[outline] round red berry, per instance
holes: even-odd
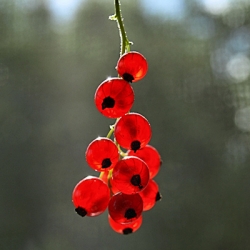
[[[149,170],[147,164],[143,161],[137,157],[132,156],[129,156],[125,157],[116,164],[113,170],[112,175],[112,183],[117,189],[126,194],[138,193],[139,192],[143,190],[147,185],[149,181]]]
[[[108,187],[106,183],[105,183],[99,178],[92,176],[88,176],[79,182],[75,187],[72,194],[72,200],[75,207],[75,211],[81,216],[83,217],[87,215],[88,216],[96,216],[100,214],[105,211],[108,205],[110,197],[110,192]]]
[[[118,223],[112,219],[110,215],[108,215],[108,220],[111,227],[115,232],[126,235],[129,234],[133,233],[139,229],[142,223],[142,216],[141,216],[137,219],[131,223],[124,224]]]
[[[160,155],[156,149],[153,146],[147,145],[146,146],[140,149],[135,152],[131,150],[130,150],[126,153],[130,156],[136,156],[143,160],[148,166],[150,174],[150,177],[151,179],[156,176],[159,171],[161,164],[161,159]]]
[[[121,117],[118,121],[115,126],[114,135],[117,142],[120,146],[126,149],[130,149],[134,151],[135,152],[141,148],[145,147],[147,145],[151,138],[152,133],[150,124],[149,123],[147,119],[143,116],[137,113],[130,113]]]
[[[130,223],[134,221],[141,216],[143,209],[143,202],[141,197],[138,193],[129,195],[120,192],[113,195],[111,199],[110,200],[108,207],[109,214],[112,218],[112,219],[118,223],[127,224],[125,223]]]
[[[148,65],[145,57],[141,54],[133,51],[122,55],[118,61],[116,69],[117,69],[119,75],[125,80],[129,82],[135,82],[141,80],[146,74],[148,69]]]
[[[134,92],[130,84],[124,80],[120,78],[108,78],[108,79],[101,83],[97,89],[95,93],[95,97],[94,98],[97,109],[105,116],[109,118],[118,118],[125,114],[129,112],[134,102]]]
[[[87,148],[85,153],[85,157],[87,162],[90,167],[97,171],[105,171],[113,168],[118,161],[119,159],[119,154],[118,149],[114,142],[111,139],[102,137],[98,137],[98,138],[92,141]]]
[[[154,206],[157,201],[161,200],[161,195],[159,192],[159,188],[157,184],[154,180],[151,179],[148,184],[146,188],[141,192],[139,194],[141,197],[143,201],[143,211],[145,211],[149,210]]]

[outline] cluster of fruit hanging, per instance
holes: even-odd
[[[115,231],[122,234],[128,234],[137,231],[142,223],[142,212],[151,209],[161,197],[157,183],[153,179],[159,171],[161,163],[161,159],[157,150],[149,144],[152,134],[151,127],[147,119],[139,113],[130,112],[134,101],[134,92],[131,84],[140,80],[146,75],[148,67],[145,57],[139,53],[134,51],[123,54],[118,61],[116,68],[120,77],[109,78],[100,84],[96,91],[94,99],[97,108],[105,117],[117,119],[114,125],[110,126],[110,131],[106,137],[99,137],[92,141],[87,148],[85,155],[88,165],[96,171],[100,172],[100,177],[89,176],[80,181],[75,187],[73,191],[72,198],[75,210],[80,216],[96,216],[102,213],[108,208],[108,220],[111,227]],[[109,138],[113,136],[113,141]]]

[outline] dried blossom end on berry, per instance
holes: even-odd
[[[131,74],[127,73],[124,73],[123,76],[122,76],[125,81],[132,83],[134,79],[134,78]]]
[[[115,105],[115,101],[112,97],[108,96],[109,97],[105,97],[102,103],[102,110],[104,110],[106,108],[113,108]]]
[[[137,215],[134,209],[132,208],[130,208],[126,210],[124,217],[129,220],[130,219],[135,218]]]
[[[140,141],[136,140],[132,142],[131,145],[131,150],[135,151],[134,152],[134,153],[138,150],[140,149],[141,145]]]
[[[82,217],[86,216],[87,215],[87,211],[83,208],[81,207],[77,207],[75,210],[77,214],[81,216]]]
[[[155,200],[156,202],[161,200],[162,198],[162,196],[159,191],[156,195]]]
[[[139,174],[135,174],[137,175],[133,175],[130,182],[133,184],[131,185],[138,186],[141,190],[143,187],[141,184],[141,178]]]
[[[111,160],[109,159],[111,158],[105,158],[104,160],[103,158],[102,165],[103,170],[104,169],[110,167],[112,164]]]
[[[133,233],[133,229],[131,228],[126,228],[124,229],[123,230],[123,234],[126,235]]]

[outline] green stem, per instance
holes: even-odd
[[[112,20],[116,20],[117,22],[118,27],[120,35],[121,45],[120,52],[120,56],[124,54],[125,52],[129,52],[130,50],[130,44],[132,44],[128,39],[125,29],[121,12],[120,5],[120,0],[115,0],[115,14],[112,16],[110,16],[111,21]]]
[[[130,45],[133,43],[128,40],[125,29],[121,12],[120,6],[120,2],[119,0],[115,0],[115,14],[109,17],[110,20],[116,20],[119,31],[121,43],[120,52],[120,56],[121,56],[125,53],[130,51]],[[114,131],[115,125],[115,124],[110,126],[110,130],[107,135],[106,137],[109,138],[111,137]],[[122,158],[126,156],[127,154],[121,150],[120,145],[116,143],[119,153]],[[111,188],[110,179],[112,175],[112,170],[110,170],[108,176],[108,184]],[[99,176],[101,179],[103,176],[104,172],[101,172]],[[116,123],[118,120],[117,118]]]
[[[128,155],[126,154],[128,153],[126,153],[122,151],[120,146],[118,143],[117,145],[119,153],[122,158]]]
[[[110,127],[110,131],[108,133],[106,137],[109,138],[110,138],[114,131],[114,125],[111,125]]]

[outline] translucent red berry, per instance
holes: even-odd
[[[151,138],[152,133],[150,124],[149,123],[147,119],[143,116],[137,113],[130,113],[121,117],[118,121],[115,126],[114,135],[117,142],[120,146],[126,149],[130,149],[134,151],[135,152],[141,148],[145,147],[147,145]]]
[[[130,223],[134,221],[141,216],[143,209],[143,202],[141,197],[138,193],[129,195],[120,192],[112,196],[109,203],[108,208],[109,214],[113,220],[119,223],[125,224],[126,223]]]
[[[99,178],[92,176],[88,176],[79,182],[75,187],[72,194],[72,200],[75,207],[75,211],[81,216],[83,217],[87,215],[88,216],[96,216],[100,214],[105,211],[108,205],[110,197],[110,192],[108,187],[106,183],[105,183]]]
[[[154,206],[157,201],[161,199],[161,195],[159,192],[159,188],[157,184],[154,180],[151,179],[148,184],[146,188],[141,192],[138,194],[142,197],[143,203],[143,211],[146,211],[150,209]]]
[[[148,167],[145,162],[140,159],[140,158],[132,156],[128,156],[126,157],[125,157],[116,164],[113,170],[112,177],[112,183],[117,189],[126,194],[138,193],[139,192],[143,190],[147,185],[149,181],[149,171]]]
[[[126,153],[130,156],[136,156],[143,160],[148,166],[150,174],[150,178],[152,178],[156,176],[159,171],[161,164],[161,158],[157,150],[153,147],[149,145],[146,145],[146,146],[140,149],[135,152],[131,150],[130,150]]]
[[[119,154],[118,149],[114,142],[111,140],[107,138],[102,137],[98,137],[98,138],[92,141],[87,148],[85,153],[85,157],[87,162],[90,167],[97,171],[104,171],[113,168],[118,161],[119,159]]]
[[[137,219],[131,223],[124,224],[118,223],[112,219],[110,215],[108,215],[108,220],[111,227],[115,232],[126,235],[129,234],[133,233],[139,229],[142,223],[142,216],[141,216]]]
[[[109,78],[100,84],[95,93],[95,97],[94,98],[97,109],[105,116],[109,118],[118,118],[125,114],[129,112],[133,104],[134,100],[134,92],[130,84],[124,80],[119,78]]]
[[[121,57],[118,61],[116,69],[117,69],[119,75],[125,80],[129,82],[135,82],[141,80],[146,74],[148,69],[148,65],[145,57],[141,54],[133,51],[134,52],[129,52],[121,56]]]

